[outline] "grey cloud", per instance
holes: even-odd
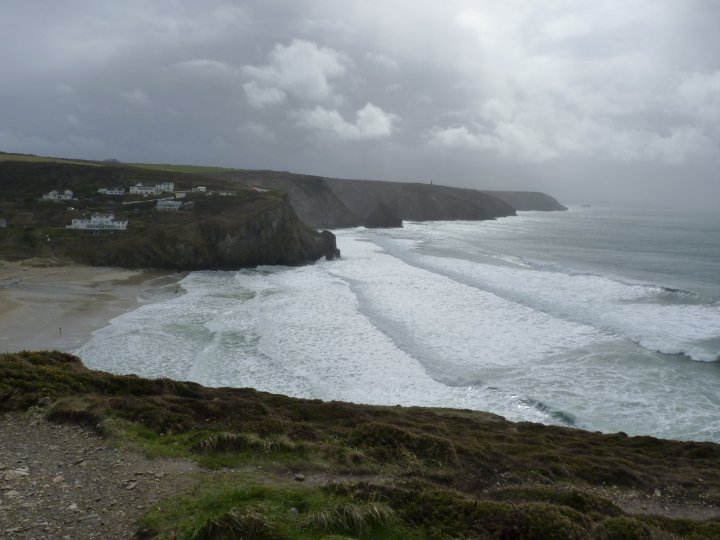
[[[592,0],[582,3],[559,0],[454,0],[442,3],[306,0],[295,2],[208,1],[170,0],[153,3],[74,0],[63,2],[9,0],[0,23],[0,149],[103,159],[188,162],[277,169],[338,176],[443,182],[462,186],[517,189],[547,189],[563,199],[602,198],[609,192],[655,193],[659,199],[705,202],[718,191],[715,171],[720,163],[720,33],[720,5],[716,1]]]

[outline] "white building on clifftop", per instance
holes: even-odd
[[[59,201],[68,200],[73,200],[73,192],[69,190],[65,190],[64,192],[59,192],[53,189],[52,191],[43,195],[43,200]]]
[[[128,225],[128,220],[120,221],[116,221],[113,214],[94,214],[88,219],[73,219],[71,225],[65,227],[71,229],[92,230],[126,230]]]

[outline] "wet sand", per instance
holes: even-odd
[[[70,352],[79,348],[91,338],[93,332],[107,325],[110,320],[137,307],[153,288],[172,287],[185,275],[165,272],[74,266],[36,267],[21,263],[0,261],[0,352],[53,349]]]

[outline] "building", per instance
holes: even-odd
[[[111,196],[121,196],[125,194],[125,188],[119,187],[111,187],[107,188],[99,188],[97,193]]]
[[[215,193],[219,196],[227,197],[230,196],[236,196],[238,192],[234,191],[218,191]]]
[[[156,184],[155,188],[157,193],[174,193],[175,189],[174,184],[174,182],[164,182]]]
[[[52,191],[43,195],[43,200],[57,201],[72,200],[73,198],[73,191],[67,190],[60,192],[53,190]]]
[[[192,187],[192,192],[205,193],[207,192],[207,187],[203,186],[198,186],[196,187]]]
[[[131,186],[129,190],[130,194],[140,194],[145,196],[149,195],[153,195],[158,193],[156,186],[151,186],[143,185],[142,183],[138,183],[137,185]]]
[[[179,211],[183,204],[182,202],[170,199],[164,199],[158,201],[156,207],[157,211],[172,211],[176,212]]]
[[[174,193],[175,189],[174,182],[162,182],[156,184],[152,186],[139,183],[135,185],[130,187],[130,194],[154,195],[164,193]]]
[[[94,214],[88,219],[73,219],[71,224],[65,228],[88,230],[126,230],[128,225],[128,220],[116,221],[113,214]]]

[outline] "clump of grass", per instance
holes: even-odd
[[[221,514],[209,517],[202,523],[188,532],[185,536],[189,540],[219,540],[244,538],[262,540],[273,540],[281,537],[273,529],[273,525],[268,520],[262,507],[252,507],[245,509],[235,508]]]
[[[601,522],[595,532],[595,535],[598,540],[650,540],[655,537],[649,526],[636,519],[630,517],[620,516],[606,519]]]
[[[359,534],[370,529],[384,527],[398,523],[398,519],[394,511],[386,504],[377,502],[359,503],[346,502],[321,509],[311,513],[305,518],[303,527],[312,530],[330,531],[354,534]]]
[[[458,458],[454,445],[448,439],[422,433],[416,433],[408,429],[385,423],[376,422],[359,425],[350,435],[350,441],[361,447],[367,448],[369,453],[379,460],[387,461],[412,462],[414,457],[424,461],[428,461],[443,465],[448,464],[454,465],[458,463]]]
[[[353,501],[351,497],[334,495],[309,485],[255,483],[245,475],[226,474],[200,484],[191,494],[161,503],[142,518],[138,537],[184,538],[198,540],[221,538],[296,539],[317,539],[345,535],[364,540],[408,540],[420,538],[404,526],[386,504],[375,501]]]
[[[102,428],[103,416],[91,408],[87,400],[80,398],[71,397],[62,399],[55,403],[50,409],[47,415],[48,419],[55,422],[69,423],[81,425],[91,429],[100,434],[104,433]]]
[[[297,445],[285,437],[264,438],[252,433],[238,433],[223,432],[219,433],[212,433],[202,438],[192,447],[192,451],[199,454],[215,454],[223,452],[242,451],[253,451],[263,453],[267,453],[279,451],[292,451],[297,449]]]

